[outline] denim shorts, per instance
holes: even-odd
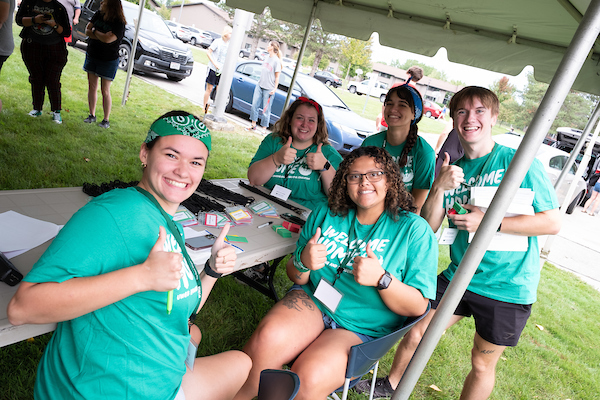
[[[118,67],[119,59],[112,60],[108,61],[104,61],[98,60],[89,56],[86,52],[86,57],[83,68],[86,72],[94,74],[100,77],[100,78],[112,81],[114,80]]]
[[[325,329],[345,329],[337,324],[330,316],[321,311]],[[348,330],[358,336],[363,343],[370,342],[376,338],[361,333]],[[288,292],[295,290],[303,290],[301,286],[302,285],[294,284]]]

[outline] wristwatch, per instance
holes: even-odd
[[[325,161],[327,162],[325,163],[323,169],[320,171],[326,171],[330,169],[331,165],[329,161]]]
[[[377,289],[380,290],[387,289],[389,286],[392,280],[392,278],[389,272],[385,270],[385,272],[381,277],[377,285]]]
[[[52,27],[54,28],[52,29],[57,30],[58,29],[58,25],[56,25]]]

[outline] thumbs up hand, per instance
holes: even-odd
[[[316,270],[320,269],[324,266],[327,259],[327,254],[326,245],[318,243],[321,233],[321,228],[317,227],[315,234],[307,243],[301,254],[301,260],[305,267],[311,270]]]
[[[306,163],[308,167],[312,170],[322,170],[327,161],[326,157],[322,154],[322,143],[319,143],[316,152],[312,153],[308,153],[306,157]]]
[[[285,165],[289,165],[295,161],[297,150],[291,147],[293,139],[291,134],[285,145],[274,154],[274,159],[278,165],[284,164]]]
[[[144,272],[143,279],[144,291],[166,291],[176,289],[182,276],[182,263],[183,257],[181,253],[169,252],[164,251],[164,245],[166,238],[166,230],[162,225],[159,229],[159,236],[156,242],[153,246],[146,260],[141,265]]]
[[[366,251],[367,257],[358,256],[354,258],[353,271],[355,281],[361,285],[366,286],[377,286],[381,277],[385,271],[379,262],[378,258],[371,249],[369,244],[367,244]]]
[[[463,169],[455,165],[450,165],[450,158],[449,153],[445,152],[444,160],[439,173],[435,181],[438,187],[444,190],[449,190],[454,189],[460,185],[465,179]]]
[[[209,262],[210,267],[217,273],[226,274],[233,272],[237,258],[234,247],[231,246],[225,243],[225,238],[228,233],[231,225],[227,222],[224,227],[223,227],[211,249],[211,256]]]

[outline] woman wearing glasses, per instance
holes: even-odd
[[[248,178],[251,184],[264,186],[271,190],[278,185],[291,191],[289,198],[311,209],[317,204],[326,203],[328,191],[334,176],[342,158],[338,152],[329,144],[326,126],[321,106],[313,100],[301,96],[289,106],[275,126],[274,131],[265,137],[250,164],[248,171]]]
[[[435,237],[426,221],[415,214],[412,197],[404,189],[397,165],[385,150],[377,147],[362,147],[352,152],[342,161],[331,186],[328,207],[319,207],[311,213],[301,233],[293,259],[287,265],[288,276],[295,284],[287,295],[269,311],[243,349],[252,358],[253,366],[248,380],[234,399],[251,399],[257,392],[260,371],[267,368],[280,368],[284,364],[293,362],[291,369],[298,374],[302,383],[297,399],[322,399],[343,384],[349,347],[386,335],[401,326],[407,317],[420,315],[425,312],[429,300],[435,296],[438,249]]]
[[[435,168],[435,153],[432,148],[422,137],[418,136],[418,129],[417,125],[422,116],[423,104],[421,96],[415,88],[407,83],[393,88],[388,91],[384,105],[383,113],[388,126],[387,130],[371,136],[364,140],[362,146],[374,146],[381,147],[388,151],[399,166],[403,181],[407,191],[413,195],[417,214],[419,213],[427,197],[429,190],[433,184]]]

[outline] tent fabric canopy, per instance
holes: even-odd
[[[591,0],[418,0],[226,0],[229,6],[260,14],[268,6],[273,17],[305,26],[309,18],[313,3],[317,1],[316,16],[326,31],[367,41],[373,32],[378,32],[381,44],[387,46],[432,57],[442,47],[446,48],[450,61],[510,75],[518,75],[526,65],[533,65],[536,80],[549,83],[554,75],[587,7]],[[590,53],[574,84],[573,89],[600,95],[600,53],[595,51]]]

